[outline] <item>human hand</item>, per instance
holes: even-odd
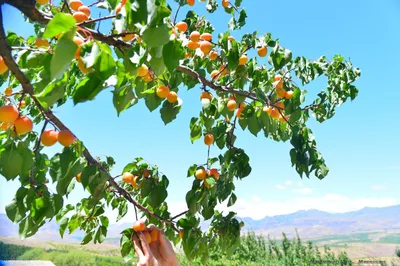
[[[134,234],[133,241],[135,251],[138,257],[138,266],[179,266],[179,263],[177,259],[176,255],[170,242],[165,236],[162,231],[153,225],[149,225],[143,232],[137,232],[137,236]]]

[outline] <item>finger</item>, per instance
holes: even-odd
[[[150,231],[150,232],[154,230],[160,230],[153,224],[149,224],[148,226],[147,224],[148,231]]]
[[[138,238],[134,233],[133,240],[133,245],[137,256],[139,257],[143,257],[144,255],[142,250],[140,246],[140,243]]]
[[[142,249],[144,254],[147,255],[152,256],[152,253],[145,237],[143,233],[142,232],[138,232],[138,235],[141,242]]]

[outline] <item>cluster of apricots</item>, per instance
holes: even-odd
[[[0,106],[0,122],[2,122],[1,127],[2,130],[7,130],[11,128],[19,135],[23,135],[32,131],[33,127],[33,122],[26,116],[20,116],[19,110],[14,106],[10,105]]]
[[[216,181],[217,180],[219,179],[219,174],[218,170],[214,168],[207,171],[203,168],[199,168],[195,173],[195,177],[200,180],[203,180],[203,183],[205,187],[210,188],[210,186],[207,182],[207,177],[214,177]]]
[[[58,133],[56,130],[48,129],[46,130],[45,130],[41,136],[41,142],[43,146],[51,146],[55,144],[57,142],[66,147],[70,146],[76,139],[72,132],[68,130],[60,130]]]
[[[135,189],[137,189],[141,186],[138,185],[138,179],[141,177],[137,176],[136,176],[129,172],[126,172],[122,174],[122,181],[127,184],[131,184]],[[148,169],[143,169],[142,172],[143,177],[148,178],[150,177],[150,173]]]
[[[142,221],[136,221],[133,225],[133,230],[136,232],[142,232],[145,238],[147,243],[149,244],[153,242],[155,242],[159,240],[159,235],[160,233],[158,229],[154,228],[147,228],[146,224]]]
[[[164,85],[160,85],[157,89],[156,92],[157,96],[162,99],[164,99],[166,98],[168,102],[173,103],[174,103],[178,101],[178,96],[176,92],[175,91],[171,91],[168,87]]]

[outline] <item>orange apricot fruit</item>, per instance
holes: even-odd
[[[243,117],[241,117],[241,115],[243,111],[243,109],[239,109],[241,108],[237,109],[236,115],[239,119],[243,119]]]
[[[120,3],[119,2],[116,6],[115,10],[116,14],[119,14],[121,10],[123,5]]]
[[[270,115],[272,118],[277,119],[278,119],[280,115],[279,111],[275,108],[272,108]]]
[[[257,52],[260,57],[265,57],[267,54],[268,50],[266,46],[261,46],[263,47],[258,48]]]
[[[217,70],[213,70],[210,75],[213,80],[216,79],[218,79],[220,77],[219,72],[221,72]]]
[[[139,67],[137,76],[142,77],[146,76],[148,73],[148,68],[147,66],[143,64],[144,65],[142,65]]]
[[[248,59],[247,55],[242,55],[239,59],[239,65],[245,65],[248,61]]]
[[[228,100],[227,104],[227,108],[229,111],[233,111],[237,108],[237,104],[235,100],[233,99],[229,99],[231,100]]]
[[[78,10],[79,11],[84,13],[89,17],[91,13],[90,8],[87,6],[82,5],[82,6],[79,7]]]
[[[83,3],[79,0],[71,0],[70,3],[71,10],[72,8],[74,11],[78,11],[79,7],[83,6]]]
[[[78,47],[77,48],[75,53],[74,58],[78,58],[76,59],[80,58],[80,48],[81,50],[80,46],[84,43],[84,40],[81,38],[77,36],[74,36],[73,41]]]
[[[5,131],[9,129],[10,125],[9,123],[1,123],[0,128],[1,130]]]
[[[153,241],[152,240],[150,233],[148,231],[144,231],[143,234],[145,238],[147,243],[149,244]]]
[[[272,107],[270,106],[264,106],[263,111],[270,115],[272,111]]]
[[[132,181],[131,184],[135,189],[139,189],[140,188],[138,184],[137,183],[139,177],[138,176],[134,176]]]
[[[150,233],[152,243],[153,242],[154,242],[158,240],[159,238],[159,231],[157,229],[153,229]]]
[[[208,55],[212,49],[212,44],[210,42],[206,41],[201,41],[199,46],[201,51],[206,55]]]
[[[78,11],[74,13],[73,16],[77,23],[78,23],[88,20],[88,16],[84,13],[80,11]]]
[[[195,176],[197,179],[204,180],[206,178],[207,174],[206,170],[202,168],[200,169],[199,169],[195,172]]]
[[[211,61],[212,60],[216,60],[218,57],[218,52],[214,51],[211,51],[209,55]]]
[[[213,134],[209,133],[205,135],[204,138],[204,143],[208,146],[212,145],[214,142],[214,138]]]
[[[125,41],[130,41],[134,39],[135,38],[135,34],[131,33],[127,34],[123,36],[122,35],[122,39]],[[124,31],[121,33],[126,33],[126,31]]]
[[[178,98],[178,96],[176,92],[172,91],[170,91],[167,97],[167,101],[171,103],[173,103],[177,102]]]
[[[144,169],[143,172],[143,176],[147,178],[150,177],[150,173],[148,169]]]
[[[146,228],[146,226],[144,222],[142,221],[136,221],[133,225],[133,230],[137,232],[141,232],[145,230]]]
[[[60,130],[58,136],[58,142],[62,145],[66,147],[70,146],[75,140],[75,136],[73,135],[71,131],[67,130]]]
[[[275,104],[275,108],[276,107],[282,110],[286,107],[285,106],[283,102],[278,102]]]
[[[278,88],[277,86],[276,91],[277,95],[282,98],[284,98],[286,94],[286,90],[282,88]]]
[[[287,99],[291,99],[293,97],[293,93],[295,92],[292,91],[288,91],[286,92],[284,97]]]
[[[188,49],[192,50],[196,50],[200,46],[198,42],[189,41],[187,45]]]
[[[208,172],[208,176],[213,176],[217,181],[219,178],[219,174],[217,169],[213,168],[214,169],[210,169]]]
[[[6,89],[5,87],[4,93],[6,96],[10,96],[11,95],[13,91],[11,87],[7,87]]]
[[[6,65],[2,56],[0,56],[0,74],[1,74],[5,73],[8,69],[8,66]]]
[[[206,41],[211,41],[212,39],[212,35],[209,33],[204,33],[200,35],[200,39]]]
[[[78,58],[78,64],[77,62],[78,67],[83,74],[86,74],[92,71],[94,69],[90,68],[86,67],[86,66],[82,59],[80,58]]]
[[[58,138],[58,132],[54,130],[50,129],[46,129],[41,136],[41,142],[43,146],[51,146],[55,144],[57,142]]]
[[[187,0],[187,2],[189,6],[193,6],[195,4],[195,0]]]
[[[36,3],[40,5],[43,5],[48,3],[50,1],[48,0],[36,0]]]
[[[23,100],[19,102],[18,105],[19,108],[25,108],[26,106],[26,102]]]
[[[226,38],[230,41],[235,41],[236,40],[233,36],[229,36]]]
[[[200,40],[200,33],[197,31],[193,31],[190,35],[189,39],[194,42],[199,42]]]
[[[122,176],[122,180],[124,183],[131,184],[134,180],[134,176],[133,174],[129,172],[125,172],[125,174],[124,172]]]
[[[157,96],[163,99],[168,97],[168,96],[170,92],[169,88],[166,86],[162,85],[158,87],[156,91]]]
[[[229,0],[222,0],[222,5],[224,8],[228,8],[229,6]]]
[[[76,181],[80,183],[81,181],[81,173],[78,173],[76,177]]]
[[[205,99],[209,99],[210,101],[212,100],[212,96],[211,93],[207,92],[206,93],[205,91],[201,93],[200,96],[200,100]]]
[[[49,47],[50,44],[49,43],[46,39],[39,38],[35,40],[34,44],[38,47]]]
[[[13,124],[18,118],[19,116],[19,112],[17,108],[13,106],[9,105],[5,106],[1,106],[0,109],[0,122],[9,123]]]
[[[180,239],[182,239],[184,234],[184,232],[185,231],[181,230],[180,229],[179,234]]]
[[[181,32],[186,32],[188,28],[188,26],[186,22],[179,22],[175,25],[177,29]]]
[[[33,122],[26,116],[22,116],[17,119],[14,124],[16,133],[19,135],[22,135],[31,132],[33,128]]]

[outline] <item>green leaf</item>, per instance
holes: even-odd
[[[171,122],[175,119],[181,108],[182,107],[181,104],[182,103],[180,99],[177,100],[181,102],[179,103],[174,103],[174,104],[167,102],[169,101],[164,101],[162,108],[160,109],[161,117],[165,125]]]
[[[127,85],[122,86],[119,88],[114,90],[113,93],[113,103],[118,115],[119,116],[121,112],[127,109],[133,105],[137,102],[137,99],[134,93],[133,93],[131,84],[127,84]]]
[[[154,57],[153,56],[149,62],[149,64],[151,68],[157,76],[162,75],[165,69],[164,61],[162,57],[158,58]]]
[[[59,230],[61,238],[63,238],[65,231],[68,225],[69,218],[65,218],[61,221]]]
[[[166,45],[164,45],[162,53],[164,61],[165,66],[167,67],[168,71],[172,72],[177,68],[179,64],[179,60],[183,59],[185,54],[185,50],[180,41],[176,40],[171,40],[173,41],[169,41]]]
[[[72,15],[60,12],[55,15],[50,21],[47,25],[43,35],[43,38],[47,38],[46,39],[54,37],[60,33],[62,33],[68,31],[72,28],[75,27],[76,21],[73,17]]]
[[[201,138],[202,134],[201,126],[197,123],[198,119],[199,118],[194,117],[191,119],[190,126],[190,138],[192,143],[196,140],[200,138]]]
[[[106,238],[107,232],[107,228],[103,226],[100,226],[96,233],[95,240],[97,240],[98,243],[103,243]]]
[[[75,54],[76,50],[79,47],[73,42],[73,38],[75,34],[75,29],[67,33],[63,34],[59,39],[52,58],[50,64],[50,68],[51,80],[58,79],[69,67]]]
[[[261,129],[261,127],[257,118],[256,114],[253,114],[252,116],[247,119],[247,123],[249,131],[255,136],[257,136],[258,133]]]
[[[159,26],[153,27],[146,27],[142,34],[143,40],[147,45],[148,48],[157,47],[161,46],[169,42],[170,35],[169,34],[169,28],[167,24],[164,24]]]
[[[7,180],[11,180],[17,177],[21,172],[23,164],[23,158],[19,152],[14,148],[15,149],[8,149],[1,152],[0,156],[0,174],[4,176]]]
[[[153,188],[149,195],[148,200],[148,204],[153,208],[157,208],[164,202],[167,197],[168,194],[166,188],[161,186],[157,186]]]
[[[145,99],[145,103],[150,112],[151,112],[158,108],[162,102],[164,100],[160,98],[156,95],[155,89],[152,89],[152,93],[147,94],[147,92],[144,97]]]
[[[94,63],[93,67],[95,70],[95,74],[98,75],[99,79],[104,81],[106,80],[112,75],[116,72],[116,64],[111,54],[105,51],[103,46],[102,48],[102,52],[96,57],[95,65]]]
[[[12,202],[5,207],[6,213],[8,217],[12,222],[17,223],[23,219],[26,215],[26,212],[27,210],[24,205],[22,201],[17,201],[15,198]]]
[[[234,41],[228,41],[228,50],[227,54],[228,64],[228,68],[230,71],[235,70],[239,63],[240,54],[239,53],[239,47],[237,42],[233,40]]]
[[[90,232],[86,234],[81,242],[81,245],[84,245],[88,243],[92,240],[93,236],[93,232]]]
[[[231,196],[228,201],[227,207],[229,207],[235,204],[235,203],[237,199],[236,195],[233,193],[232,192]]]
[[[65,88],[67,84],[68,80],[68,74],[65,72],[62,79],[58,80],[59,81],[49,83],[49,85],[42,91],[38,94],[37,93],[36,97],[44,108],[47,109],[54,105],[58,100],[63,98],[65,92]]]
[[[103,85],[103,81],[99,78],[94,73],[90,73],[86,78],[82,79],[80,83],[76,86],[75,91],[73,95],[73,98],[74,104],[87,101],[89,100],[93,100],[95,96],[99,93],[104,89]]]
[[[31,217],[29,216],[28,216],[22,220],[19,225],[19,231],[18,231],[20,239],[22,240],[33,235],[37,232],[38,228],[38,226],[33,222]]]

